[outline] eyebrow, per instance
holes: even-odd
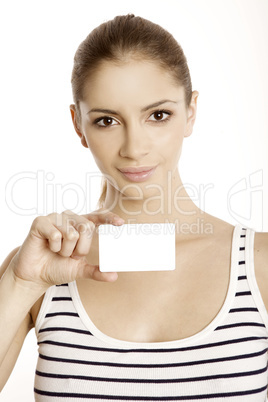
[[[141,109],[141,112],[144,112],[150,109],[161,105],[168,102],[177,104],[178,103],[182,101],[183,100],[176,101],[165,99],[160,101],[159,101],[146,106]],[[111,114],[119,114],[118,112],[113,110],[107,109],[98,108],[94,108],[90,110],[87,114],[94,112],[106,113]]]

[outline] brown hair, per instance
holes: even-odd
[[[185,55],[180,45],[170,33],[160,26],[146,19],[132,14],[117,16],[113,19],[101,24],[93,30],[79,46],[75,54],[71,80],[73,96],[76,110],[78,123],[81,121],[81,114],[79,105],[79,101],[83,100],[83,93],[84,85],[88,77],[97,70],[101,62],[106,61],[112,61],[116,63],[122,63],[129,57],[157,61],[160,67],[170,71],[175,83],[181,85],[184,89],[185,104],[186,108],[190,105],[192,94],[192,86],[190,74]],[[105,200],[107,187],[107,180],[103,176],[101,194],[98,203],[98,207],[102,207]]]

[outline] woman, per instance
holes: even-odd
[[[72,82],[74,104],[70,106],[72,121],[83,146],[89,148],[105,179],[98,210],[81,217],[69,211],[35,218],[25,242],[9,254],[1,268],[0,298],[1,316],[1,383],[3,387],[11,371],[27,332],[35,326],[39,348],[35,385],[35,401],[118,400],[202,400],[266,401],[267,378],[268,320],[266,310],[268,303],[267,285],[268,235],[238,225],[234,226],[202,211],[193,203],[182,183],[178,167],[184,137],[191,135],[196,117],[198,92],[192,90],[190,74],[184,53],[173,37],[161,27],[135,15],[117,16],[93,30],[81,44],[75,54]],[[176,231],[176,267],[175,271],[101,273],[98,268],[98,240],[97,229],[99,224],[162,223],[175,223]]]

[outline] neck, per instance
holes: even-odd
[[[118,215],[125,220],[125,224],[150,223],[175,223],[177,232],[186,234],[196,233],[200,233],[205,231],[209,232],[209,228],[204,228],[205,212],[201,210],[196,205],[189,196],[181,180],[178,170],[174,172],[168,172],[167,179],[163,181],[163,185],[153,185],[149,190],[143,191],[143,196],[137,196],[137,191],[127,196],[123,194],[108,182],[106,196],[103,207]]]

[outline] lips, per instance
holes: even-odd
[[[119,170],[123,173],[135,173],[146,172],[156,167],[157,166],[144,166],[142,167],[133,167],[119,168]]]
[[[137,168],[131,167],[123,168],[119,169],[123,176],[131,181],[136,182],[141,182],[146,180],[150,177],[151,177],[155,170],[156,170],[157,166],[146,166],[142,167],[135,167]]]

